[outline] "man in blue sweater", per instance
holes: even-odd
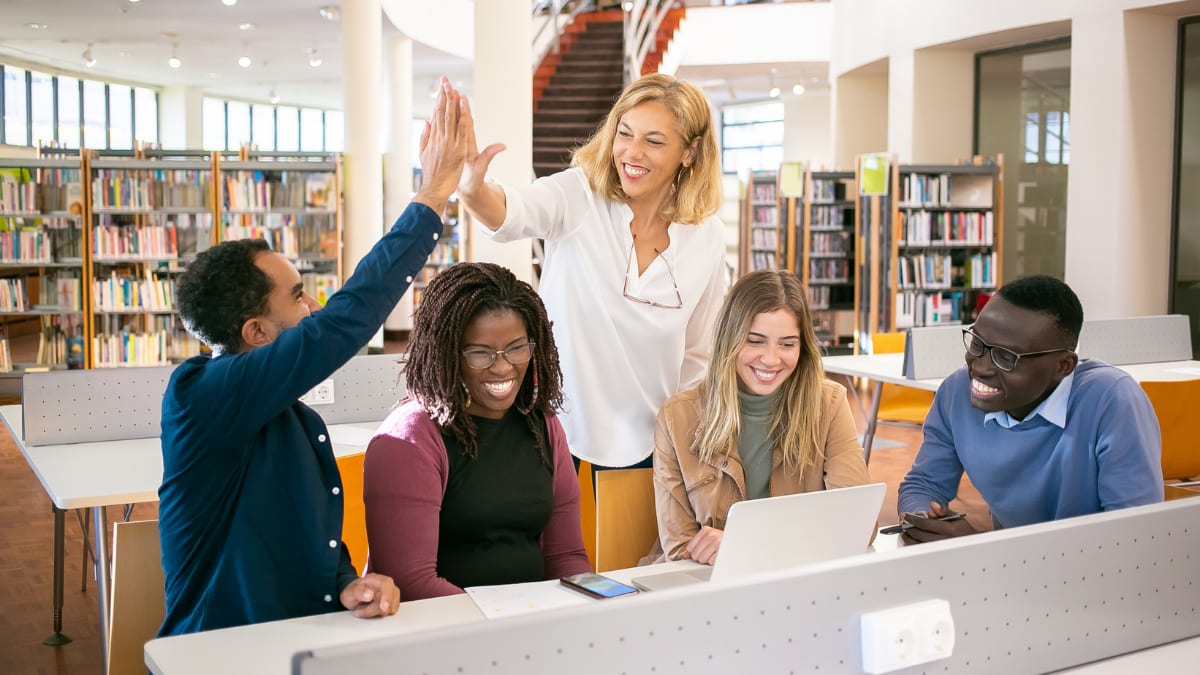
[[[331,296],[323,310],[305,291],[295,267],[260,240],[226,242],[202,253],[178,281],[179,310],[189,330],[213,349],[213,357],[194,357],[175,369],[164,395],[161,428],[164,474],[160,491],[159,525],[166,594],[166,613],[160,637],[349,609],[358,617],[394,614],[400,595],[391,578],[376,573],[358,577],[341,537],[343,514],[342,484],[325,423],[298,398],[338,369],[371,339],[423,266],[442,231],[441,213],[460,178],[471,123],[460,97],[444,81],[433,116],[421,140],[421,162],[425,179],[420,191],[388,233],[363,258],[341,291]]]
[[[975,532],[965,519],[938,520],[951,515],[948,504],[955,497],[964,471],[991,508],[994,527],[1011,527],[1163,501],[1160,433],[1155,412],[1139,384],[1125,372],[1095,359],[1079,360],[1075,350],[1083,321],[1083,311],[1077,296],[1064,282],[1048,276],[1032,276],[1004,285],[981,311],[974,325],[963,330],[967,364],[942,382],[924,425],[924,440],[912,468],[900,485],[898,505],[902,520],[913,526],[902,535],[906,543],[931,541]]]

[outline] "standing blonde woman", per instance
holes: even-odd
[[[654,439],[654,481],[661,550],[667,559],[690,559],[711,565],[719,551],[728,510],[738,501],[866,484],[869,478],[844,387],[824,378],[819,347],[812,326],[804,288],[794,274],[788,271],[762,270],[745,275],[732,287],[718,318],[712,363],[701,385],[670,398],[659,412]]]
[[[710,105],[698,87],[657,73],[629,84],[592,138],[575,152],[571,168],[524,186],[484,182],[490,161],[504,146],[495,143],[479,153],[473,137],[459,194],[464,205],[497,241],[544,238],[547,250],[539,288],[552,322],[561,355],[565,403],[561,418],[573,455],[602,467],[649,466],[654,415],[668,396],[699,383],[708,362],[712,328],[725,290],[725,229],[715,215],[721,200],[720,165]]]

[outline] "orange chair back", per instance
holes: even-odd
[[[348,548],[352,563],[360,574],[364,571],[368,553],[368,545],[365,518],[365,505],[363,499],[363,466],[365,455],[361,453],[336,459],[343,486],[344,510],[342,539]]]
[[[596,474],[596,560],[595,569],[599,572],[633,567],[650,552],[658,535],[653,479],[653,470],[649,468],[607,470]]]
[[[581,460],[578,472],[578,478],[580,489],[580,504],[581,530],[586,553],[592,569],[596,569],[597,532],[596,527],[596,501],[592,478],[592,468],[590,463]]]
[[[922,425],[933,402],[934,393],[905,386],[884,383],[881,389],[878,416],[878,421],[894,421]],[[903,331],[890,333],[878,333],[871,336],[873,349],[873,353],[899,353],[905,350],[906,335]]]
[[[1168,382],[1142,382],[1141,386],[1148,396],[1158,418],[1162,439],[1162,467],[1164,479],[1180,479],[1200,476],[1200,448],[1195,431],[1196,410],[1200,402],[1200,379]]]

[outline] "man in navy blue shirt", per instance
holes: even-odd
[[[365,255],[342,290],[331,297],[323,309],[305,292],[295,267],[260,240],[227,242],[201,253],[181,278],[177,289],[180,312],[188,330],[213,348],[213,357],[194,357],[175,369],[164,396],[161,429],[164,475],[160,491],[159,526],[166,585],[166,613],[160,637],[350,609],[358,617],[389,615],[397,611],[399,592],[390,578],[376,573],[358,577],[341,537],[343,514],[342,486],[325,422],[297,399],[342,366],[376,333],[433,250],[442,229],[440,214],[459,181],[472,124],[464,102],[444,80],[434,113],[421,139],[422,188],[390,231]]]

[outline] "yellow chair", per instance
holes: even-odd
[[[341,457],[336,460],[343,486],[344,509],[342,539],[346,545],[355,568],[361,574],[364,570],[368,552],[368,544],[365,520],[365,507],[363,499],[363,465],[365,454],[360,453]]]
[[[596,572],[633,567],[649,552],[658,536],[652,468],[601,471],[595,474],[596,488]]]
[[[884,383],[881,387],[877,421],[882,422],[922,425],[933,402],[934,393],[905,386]],[[900,353],[904,351],[906,336],[904,332],[872,334],[873,353],[879,354],[888,353]]]
[[[592,479],[592,466],[587,462],[581,460],[578,470],[578,479],[580,490],[580,504],[581,530],[586,553],[592,569],[596,569],[596,502]]]
[[[165,595],[157,519],[148,521],[119,522],[114,525],[114,535],[109,626],[106,672],[110,675],[145,674],[144,647],[156,634],[164,619],[165,611]]]
[[[1164,479],[1185,479],[1200,476],[1200,451],[1197,447],[1195,429],[1196,410],[1200,402],[1200,380],[1162,382],[1140,382],[1150,401],[1159,420],[1162,442],[1162,455],[1161,460]]]

